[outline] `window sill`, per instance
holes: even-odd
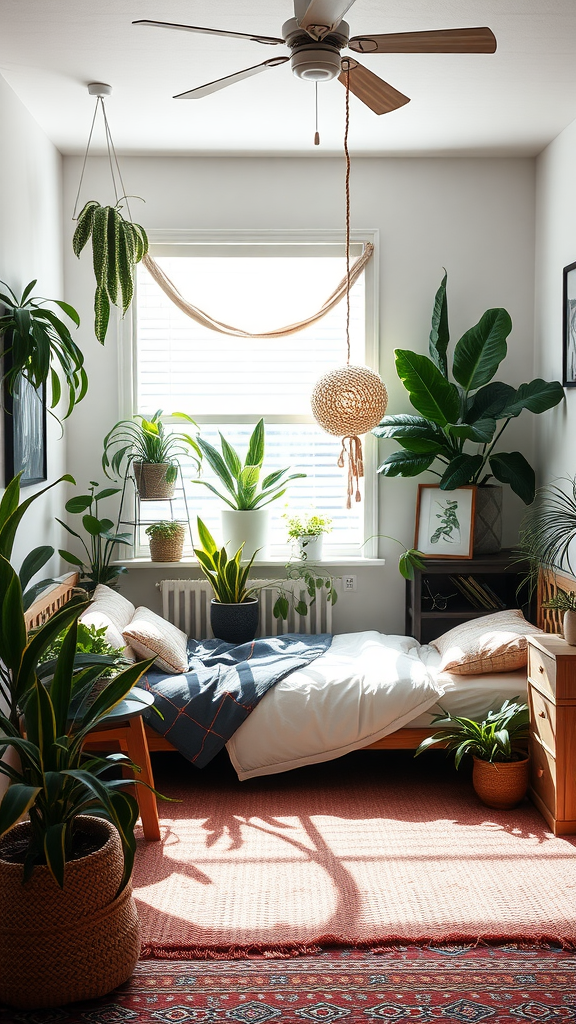
[[[128,569],[171,568],[177,567],[201,570],[197,558],[185,557],[177,562],[152,562],[149,557],[141,557],[113,561],[112,565],[124,566]],[[340,557],[336,556],[313,563],[317,566],[325,566],[331,568],[346,567],[358,567],[385,566],[385,559],[375,558],[349,557],[344,556]],[[278,557],[261,560],[257,560],[253,563],[254,567],[259,566],[285,566],[288,562],[287,558]]]

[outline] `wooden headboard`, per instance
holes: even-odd
[[[53,585],[45,590],[41,594],[25,613],[26,630],[30,631],[37,628],[74,596],[74,590],[78,585],[79,575],[76,571],[62,577]]]
[[[537,625],[547,633],[559,634],[563,632],[563,612],[558,609],[543,608],[543,603],[549,600],[560,590],[571,592],[576,592],[576,578],[565,572],[553,572],[549,570],[542,570],[539,575],[537,594]]]

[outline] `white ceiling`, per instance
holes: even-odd
[[[218,154],[327,154],[341,153],[345,92],[337,80],[319,86],[321,148],[314,148],[314,86],[294,78],[288,63],[200,100],[172,100],[172,95],[288,52],[281,47],[263,47],[255,42],[132,26],[133,19],[148,18],[279,37],[282,23],[293,15],[292,0],[0,0],[0,72],[62,153],[81,153],[86,143],[94,102],[85,89],[88,81],[105,81],[114,87],[106,108],[117,149],[125,153]],[[536,154],[576,117],[576,0],[357,0],[346,16],[353,34],[489,25],[499,40],[495,55],[364,55],[361,62],[411,98],[410,104],[380,118],[351,96],[350,145],[355,154]]]

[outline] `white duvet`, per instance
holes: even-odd
[[[426,650],[412,637],[381,634],[375,631],[335,635],[329,649],[306,668],[293,672],[270,689],[227,744],[229,755],[240,779],[281,772],[306,764],[329,760],[366,745],[405,726],[435,704],[445,691],[419,653]]]

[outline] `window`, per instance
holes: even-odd
[[[306,330],[277,339],[245,339],[209,331],[179,311],[142,267],[138,269],[132,368],[132,411],[150,413],[163,408],[167,425],[174,410],[189,413],[200,425],[202,436],[218,447],[220,430],[229,442],[244,455],[253,426],[262,415],[266,424],[265,472],[288,467],[307,476],[290,484],[285,496],[271,504],[272,556],[287,557],[288,549],[282,512],[318,509],[333,517],[333,530],[324,543],[327,557],[356,556],[368,553],[362,542],[373,533],[375,474],[368,443],[364,501],[345,509],[346,475],[337,465],[341,440],[322,431],[311,415],[309,399],[314,383],[324,372],[345,362],[345,301]],[[318,309],[346,274],[342,244],[329,240],[265,240],[255,241],[153,241],[150,252],[183,295],[195,305],[225,323],[256,332],[295,323]],[[351,363],[375,365],[373,293],[370,264],[351,292]],[[220,541],[219,509],[222,503],[205,487],[194,483],[192,466],[182,463],[183,479],[192,524],[199,514]],[[167,506],[147,504],[146,519],[167,518]],[[181,492],[174,513],[185,519]],[[217,485],[207,464],[201,477]],[[352,260],[362,251],[359,241],[351,249]]]

